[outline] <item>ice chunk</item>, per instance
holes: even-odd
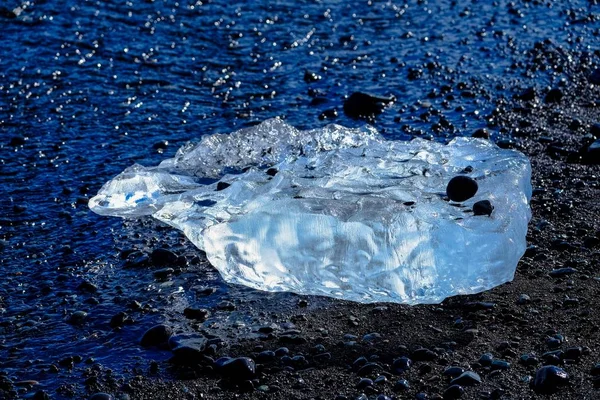
[[[447,145],[418,139],[409,142],[384,140],[373,128],[350,129],[335,125],[308,131],[300,131],[275,118],[253,127],[228,134],[217,134],[203,137],[199,144],[184,146],[175,156],[156,167],[133,166],[107,183],[89,203],[92,210],[100,214],[128,217],[150,215],[183,231],[195,245],[206,252],[209,260],[227,281],[267,291],[290,291],[302,294],[322,295],[362,302],[437,303],[449,296],[481,292],[511,280],[526,246],[525,238],[530,215],[530,165],[527,158],[517,151],[501,149],[485,139],[456,138]]]

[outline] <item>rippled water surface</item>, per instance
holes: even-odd
[[[534,68],[527,77],[515,74],[513,66],[531,62],[536,42],[547,40],[585,55],[598,37],[598,6],[590,1],[573,1],[566,5],[537,1],[460,2],[452,1],[280,1],[236,2],[203,1],[18,1],[6,0],[0,4],[0,268],[4,276],[0,285],[0,369],[14,380],[36,380],[36,386],[68,397],[70,385],[80,385],[83,379],[73,379],[96,361],[114,370],[116,378],[148,367],[149,361],[168,357],[164,352],[140,350],[137,338],[152,324],[166,320],[187,329],[180,311],[188,305],[216,310],[203,329],[218,331],[224,321],[237,321],[238,332],[252,334],[252,325],[243,312],[220,313],[215,306],[224,300],[251,304],[269,313],[295,301],[291,295],[270,295],[227,285],[182,236],[149,220],[128,222],[96,216],[87,209],[87,200],[105,181],[135,162],[150,166],[174,154],[178,147],[212,132],[228,132],[279,115],[302,130],[333,122],[355,127],[366,123],[343,115],[343,98],[358,90],[397,100],[372,122],[383,135],[400,140],[418,136],[441,138],[469,134],[489,124],[494,137],[494,99],[513,96],[505,88],[518,79],[538,88],[559,84],[565,73],[541,74]],[[145,256],[158,247],[168,247],[186,260],[171,279],[157,280],[153,273],[158,267],[130,267],[124,259],[134,250]],[[110,329],[109,320],[123,310],[136,322],[120,330]],[[68,318],[77,310],[89,313],[82,323]],[[216,288],[216,293],[206,296],[205,287]],[[67,357],[76,355],[72,372]]]

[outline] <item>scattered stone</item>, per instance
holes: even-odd
[[[373,362],[369,362],[364,365],[358,370],[357,374],[360,376],[365,376],[369,375],[378,370],[382,370],[383,369],[381,365],[377,363]]]
[[[494,358],[492,354],[490,353],[484,353],[479,359],[478,361],[480,365],[484,366],[491,366],[492,363]]]
[[[322,77],[313,72],[309,71],[306,71],[303,78],[306,83],[310,83],[318,81],[322,79]]]
[[[86,292],[93,293],[97,292],[98,290],[97,286],[88,281],[84,281],[78,286],[78,290]]]
[[[461,398],[464,393],[464,389],[459,385],[452,385],[446,389],[443,394],[443,399],[446,400],[451,400]]]
[[[141,346],[146,347],[156,346],[158,347],[166,344],[173,333],[171,328],[163,324],[159,324],[147,330],[143,335],[140,342]]]
[[[463,368],[456,366],[449,366],[443,371],[443,375],[452,378],[459,376],[465,372]]]
[[[127,323],[131,323],[132,321],[129,317],[125,312],[119,312],[111,318],[109,325],[112,329],[118,328],[123,326]]]
[[[172,360],[176,364],[195,365],[207,361],[207,357],[204,356],[208,341],[206,338],[197,334],[183,334],[172,336],[169,340],[169,346],[174,356]]]
[[[469,177],[463,175],[459,175],[451,179],[447,185],[446,192],[450,200],[457,202],[462,202],[471,198],[475,195],[478,189],[478,185],[476,181]]]
[[[475,216],[485,215],[489,216],[493,213],[494,207],[489,200],[482,200],[473,204],[473,212]]]
[[[552,89],[546,94],[545,99],[544,99],[546,103],[559,103],[562,99],[564,95],[561,89],[555,88],[553,89]]]
[[[516,97],[521,100],[528,101],[533,101],[537,98],[537,94],[535,88],[531,87],[526,89],[518,95]]]
[[[343,109],[346,115],[353,118],[371,118],[381,113],[386,105],[391,103],[395,100],[392,98],[382,98],[359,92],[355,92],[344,102]]]
[[[529,304],[531,302],[531,298],[529,295],[525,294],[521,294],[516,302],[516,304],[521,305]]]
[[[175,269],[168,267],[170,268],[164,268],[157,270],[153,272],[154,277],[159,280],[166,280],[172,276],[175,271],[173,270]]]
[[[551,394],[556,392],[562,386],[568,384],[569,380],[568,374],[561,368],[554,366],[546,366],[539,368],[532,383],[532,387],[535,392],[543,394]]]
[[[381,334],[374,332],[375,333],[370,333],[363,336],[363,341],[366,342],[375,342],[380,341],[382,337]]]
[[[574,274],[574,273],[578,272],[578,270],[574,268],[570,267],[565,267],[561,268],[555,269],[549,273],[550,276],[555,278],[562,277],[568,275]]]
[[[171,251],[163,248],[158,248],[153,250],[150,256],[152,263],[157,266],[162,266],[171,265],[177,262],[178,256]]]
[[[200,321],[202,322],[206,320],[210,314],[210,313],[207,309],[188,307],[184,309],[183,313],[186,318],[195,320]]]
[[[506,370],[510,369],[510,365],[511,366],[509,362],[502,360],[493,360],[490,366],[490,367],[492,371],[497,370]]]
[[[88,399],[91,400],[114,400],[114,398],[112,395],[105,393],[95,393]]]
[[[400,392],[408,390],[410,387],[410,385],[408,381],[404,379],[401,379],[397,381],[394,386],[393,389],[394,392]]]
[[[231,358],[227,357],[223,357],[215,361],[215,366],[220,373],[234,380],[242,380],[251,379],[255,376],[256,370],[255,362],[251,358],[245,357]]]
[[[79,325],[83,324],[86,320],[88,316],[88,313],[84,311],[74,311],[69,317],[67,321],[70,324],[75,325]]]
[[[476,373],[472,371],[467,371],[459,375],[449,383],[452,385],[471,386],[481,384],[482,381],[480,376]]]
[[[482,128],[477,130],[473,133],[472,137],[476,138],[489,139],[490,137],[490,133],[484,128]]]
[[[520,357],[519,362],[524,365],[529,366],[537,366],[539,363],[539,358],[536,356],[532,354],[525,354]]]
[[[371,379],[365,378],[361,378],[359,382],[356,386],[357,389],[362,390],[368,387],[372,387],[374,384],[374,383]]]
[[[392,372],[396,373],[397,374],[401,374],[406,371],[410,369],[412,365],[412,360],[406,357],[401,357],[399,358],[394,360],[392,366]]]

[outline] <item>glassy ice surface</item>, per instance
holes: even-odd
[[[205,251],[210,262],[227,281],[267,291],[284,291],[327,296],[362,302],[437,303],[450,296],[480,292],[511,280],[526,246],[525,238],[530,215],[530,165],[527,158],[517,151],[501,149],[489,141],[471,138],[456,138],[447,145],[418,139],[407,142],[385,140],[372,128],[350,129],[335,125],[308,131],[300,131],[277,118],[227,135],[217,134],[203,137],[199,144],[183,146],[173,159],[164,160],[158,167],[132,166],[106,184],[88,204],[97,214],[126,217],[152,216],[181,230],[199,248]],[[447,201],[446,187],[451,178],[461,174],[475,179],[479,187],[475,196],[461,203]],[[490,216],[475,216],[471,209],[474,202],[488,199],[495,208]]]

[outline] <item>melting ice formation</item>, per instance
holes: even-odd
[[[471,138],[456,138],[447,145],[418,139],[407,142],[385,140],[372,128],[351,129],[336,125],[307,131],[298,130],[279,119],[270,119],[256,126],[232,133],[204,136],[198,145],[185,145],[171,158],[154,167],[132,166],[104,185],[89,205],[97,214],[127,217],[151,216],[181,230],[199,248],[205,251],[210,262],[227,281],[266,291],[284,291],[327,296],[361,302],[437,303],[449,296],[481,292],[511,280],[526,246],[525,238],[530,215],[530,165],[527,158],[517,151],[501,149],[489,141]],[[476,181],[474,196],[454,202],[447,198],[448,181],[457,176],[468,186]]]

